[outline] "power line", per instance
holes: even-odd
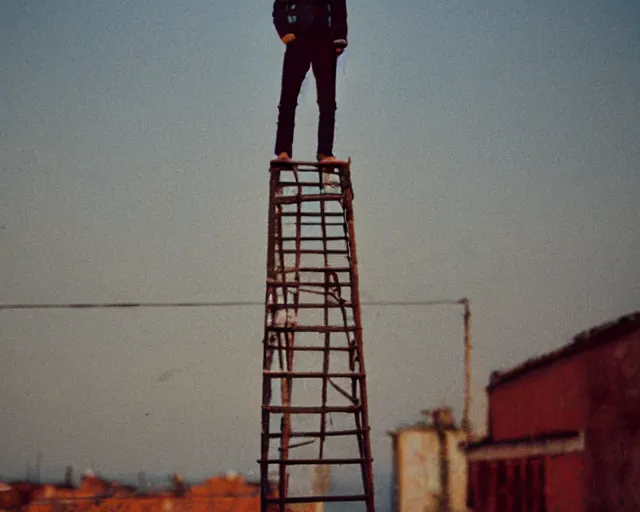
[[[222,301],[218,302],[208,301],[200,302],[131,302],[109,303],[46,303],[24,304],[0,304],[0,310],[18,310],[41,309],[117,309],[140,308],[179,308],[202,307],[239,307],[263,305],[263,302],[239,301]]]
[[[193,302],[126,302],[104,303],[64,303],[0,304],[0,311],[11,310],[61,309],[75,309],[79,310],[94,309],[122,309],[145,308],[216,308],[239,307],[250,307],[265,306],[264,302],[252,301],[195,301]],[[387,300],[362,301],[360,306],[394,307],[429,306],[463,304],[468,300],[464,298],[455,300],[451,299],[435,300],[401,300],[397,301]]]
[[[411,301],[407,300],[395,301],[386,301],[382,300],[376,301],[360,301],[362,306],[398,307],[423,306],[448,305],[461,305],[468,301],[465,297],[461,299],[435,300],[419,300]]]

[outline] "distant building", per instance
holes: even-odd
[[[576,335],[572,343],[560,349],[528,361],[510,370],[492,374],[489,385],[488,438],[468,446],[469,478],[469,507],[477,512],[520,510],[576,512],[589,511],[636,512],[640,510],[640,311]]]
[[[135,497],[135,487],[98,477],[89,471],[82,475],[80,486],[75,488],[70,481],[70,473],[68,472],[64,484],[44,484],[38,492],[34,494],[26,511],[31,512],[61,512],[74,507],[78,510],[88,510],[106,501],[112,501]]]
[[[0,511],[11,510],[17,509],[21,506],[22,502],[21,497],[19,492],[11,486],[6,483],[0,482]]]
[[[92,474],[85,473],[78,488],[70,488],[66,486],[46,485],[35,495],[24,512],[126,512],[209,512],[213,510],[223,512],[260,512],[260,484],[256,482],[248,482],[241,476],[234,473],[210,478],[198,484],[188,484],[178,474],[172,475],[172,489],[155,491],[147,490],[142,494],[134,487],[98,477]],[[295,509],[301,512],[310,512],[314,510],[312,505]]]
[[[451,409],[443,408],[432,411],[424,411],[431,421],[400,428],[390,433],[393,445],[393,467],[394,471],[392,512],[466,512],[467,469],[465,456],[462,445],[466,439],[465,432],[455,425]]]
[[[25,480],[8,481],[4,485],[5,490],[0,497],[0,510],[19,510],[28,504],[32,500],[34,496],[38,494],[42,488],[40,484]],[[6,490],[7,486],[11,490]]]

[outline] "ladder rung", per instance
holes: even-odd
[[[350,272],[352,267],[300,267],[297,271],[301,273],[308,272],[320,272],[324,273],[333,272],[339,273],[342,272]],[[296,272],[296,269],[291,269],[286,271],[286,273],[292,273]]]
[[[301,227],[302,226],[323,226],[323,225],[328,227],[331,226],[344,226],[344,223],[340,222],[334,222],[336,223],[328,222],[300,222]]]
[[[341,304],[339,303],[316,303],[300,304],[296,305],[292,304],[284,305],[286,304],[268,304],[267,307],[271,309],[280,310],[312,309],[328,309],[349,308],[353,307],[353,303],[349,302],[345,302]]]
[[[340,372],[334,373],[312,372],[297,372],[275,371],[267,371],[263,371],[264,377],[279,378],[353,378],[363,378],[365,374],[358,372]]]
[[[279,287],[287,287],[294,288],[307,286],[310,287],[319,287],[323,288],[327,286],[333,290],[338,285],[342,288],[350,287],[351,283],[350,281],[335,283],[337,282],[329,282],[327,283],[315,281],[303,281],[297,282],[293,281],[287,282],[281,282],[273,280],[268,280],[267,283],[268,286]]]
[[[357,464],[373,461],[373,458],[344,458],[340,459],[336,458],[337,459],[262,459],[258,460],[258,463],[291,465],[308,465],[321,464],[326,465]]]
[[[324,187],[323,183],[319,181],[314,182],[306,181],[294,182],[296,181],[282,181],[277,183],[279,187]],[[339,184],[332,184],[332,188]]]
[[[284,217],[319,217],[323,216],[328,217],[343,217],[345,213],[337,212],[327,212],[323,213],[317,212],[283,212],[278,215]],[[342,223],[339,224],[342,225]]]
[[[288,503],[292,504],[299,503],[310,503],[333,502],[344,502],[367,501],[367,495],[328,495],[326,496],[311,496],[287,497],[283,499],[284,503]],[[265,498],[268,503],[279,503],[281,502],[280,498],[274,497]]]
[[[282,166],[286,168],[303,166],[304,167],[312,167],[313,169],[306,170],[302,169],[298,169],[299,171],[308,172],[312,171],[317,173],[319,169],[329,167],[338,169],[347,167],[348,163],[347,161],[337,160],[329,162],[307,161],[298,161],[294,160],[286,161],[278,161],[274,160],[270,162],[271,168],[281,170]]]
[[[298,239],[302,242],[309,241],[315,241],[319,242],[326,241],[343,241],[348,239],[344,236],[327,236],[325,237],[301,237]],[[278,240],[285,242],[289,242],[299,240],[295,237],[282,237]]]
[[[308,414],[339,413],[351,413],[360,411],[363,408],[359,405],[351,406],[319,406],[315,407],[311,406],[270,406],[264,406],[264,410],[273,413]]]
[[[289,326],[268,326],[268,330],[272,332],[279,332],[283,333],[288,332],[302,332],[325,333],[333,333],[354,332],[358,329],[354,326],[304,326],[293,325]]]
[[[287,435],[292,438],[318,438],[327,437],[350,436],[364,434],[371,429],[350,429],[352,430],[334,431],[328,431],[323,433],[318,431],[296,432],[292,432]],[[283,433],[270,433],[269,438],[275,439],[279,439],[283,437]]]
[[[283,254],[302,254],[325,255],[323,254],[332,255],[344,255],[349,254],[349,250],[339,249],[298,249],[282,249],[281,251],[276,249],[277,252],[281,252]]]
[[[275,350],[281,349],[284,351],[314,351],[318,352],[335,351],[349,351],[353,349],[346,347],[335,347],[305,346],[295,346],[287,348],[285,347],[279,347],[275,345],[267,345],[267,348]]]
[[[344,200],[342,194],[306,194],[308,195],[285,196],[281,196],[274,199],[273,202],[276,204],[291,204],[311,202],[319,202],[340,201]]]

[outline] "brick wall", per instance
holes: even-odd
[[[588,422],[586,441],[588,449],[587,468],[589,494],[587,500],[589,511],[640,511],[640,329],[616,342],[606,345],[596,353],[591,353],[585,364],[589,376],[587,389],[589,399]]]
[[[489,393],[490,407],[489,427],[492,438],[497,441],[534,436],[552,432],[578,430],[586,424],[588,405],[585,389],[586,378],[584,360],[585,355],[581,354],[571,358],[557,361],[549,366],[537,369],[521,376],[514,381],[503,384]]]
[[[560,456],[546,457],[545,464],[545,484],[546,512],[581,512],[585,511],[584,486],[584,454],[573,453]]]

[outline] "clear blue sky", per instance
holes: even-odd
[[[568,342],[574,333],[640,307],[640,4],[632,0],[488,0],[481,4],[467,0],[349,0],[350,41],[338,83],[337,155],[353,157],[356,221],[363,299],[430,299],[471,297],[473,310],[475,422],[483,423],[483,388],[490,372]],[[1,0],[0,5],[0,302],[262,300],[264,288],[268,165],[273,145],[283,47],[271,24],[271,0],[189,1]],[[37,311],[0,313],[0,476],[23,475],[26,462],[43,451],[43,475],[62,477],[66,463],[115,475],[180,471],[193,479],[230,468],[256,476],[258,459],[262,314],[260,307],[234,310]],[[419,418],[419,410],[449,401],[460,412],[462,389],[461,311],[451,307],[364,310],[366,354],[380,510],[388,508],[390,444],[385,431]],[[316,110],[312,78],[299,105],[295,156],[310,157],[315,153]]]

